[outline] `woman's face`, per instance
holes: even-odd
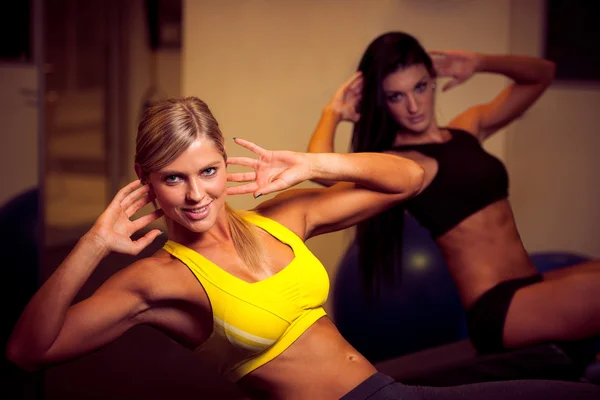
[[[417,133],[421,133],[426,131],[434,120],[434,80],[430,75],[424,64],[419,64],[396,70],[385,77],[382,84],[382,87],[388,108],[394,120],[405,129]]]
[[[191,231],[200,233],[209,230],[215,223],[219,214],[223,211],[226,197],[227,181],[226,163],[222,154],[216,149],[211,141],[203,138],[195,140],[178,158],[162,169],[150,174],[149,179],[159,205],[166,217]]]

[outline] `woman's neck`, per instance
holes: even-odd
[[[217,244],[231,242],[231,233],[227,217],[224,212],[223,215],[218,217],[214,224],[209,230],[202,232],[195,232],[167,218],[167,227],[170,240],[188,246],[186,247],[194,248],[211,247]]]
[[[442,129],[433,121],[426,130],[422,132],[417,132],[406,130],[400,130],[396,135],[394,142],[394,147],[408,145],[431,143],[442,143],[448,140],[449,133],[446,129]]]

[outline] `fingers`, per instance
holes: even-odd
[[[137,240],[133,241],[131,249],[133,255],[137,255],[145,248],[155,240],[162,232],[157,229],[155,229],[145,234],[143,237],[142,237]]]
[[[460,81],[457,79],[453,79],[447,83],[443,86],[442,91],[444,92],[460,84]]]
[[[432,50],[427,53],[433,58],[441,57],[445,57],[449,54],[445,51],[439,50]]]
[[[253,182],[246,184],[227,188],[227,195],[236,195],[252,193],[255,198],[260,196],[287,189],[290,185],[282,179],[277,179],[272,182],[260,188],[258,186],[256,182]]]
[[[256,172],[245,172],[243,173],[228,173],[227,176],[227,181],[232,182],[246,182],[255,181],[256,179]]]
[[[352,107],[353,109],[357,108],[362,98],[362,83],[356,87],[351,89],[348,93],[345,100],[347,105]]]
[[[258,159],[251,158],[247,157],[228,157],[227,162],[227,164],[235,165],[239,165],[254,168],[256,168],[258,163]]]
[[[339,98],[343,98],[348,91],[353,92],[362,91],[362,84],[363,82],[362,71],[358,71],[352,75],[348,80],[344,82],[336,92],[335,96]]]
[[[435,70],[438,77],[442,77],[448,75],[448,68],[446,64],[446,61],[442,59],[438,59],[433,61],[433,67]]]
[[[147,194],[150,190],[150,186],[146,184],[139,187],[130,192],[121,200],[120,204],[123,209],[127,210],[136,200],[142,196]],[[125,187],[126,189],[129,185]]]
[[[227,194],[230,195],[235,195],[251,193],[255,192],[257,190],[258,186],[256,182],[252,182],[247,184],[236,186],[228,187],[227,190]]]
[[[267,150],[266,150],[259,146],[251,142],[244,139],[237,138],[233,138],[234,142],[239,145],[253,152],[258,155],[263,155],[267,153]]]
[[[284,190],[291,186],[284,180],[279,178],[260,188],[256,189],[254,193],[254,197],[256,198],[261,195],[264,195],[279,191]]]
[[[353,88],[362,83],[362,71],[356,71],[342,86],[342,87],[347,88]]]
[[[113,204],[121,204],[124,199],[136,188],[141,184],[141,182],[138,178],[138,180],[133,181],[128,184],[124,187],[119,190],[111,202],[111,206]]]
[[[432,60],[434,69],[435,69],[439,76],[449,75],[451,71],[450,70],[452,66],[452,60],[446,52],[438,51],[433,51],[428,53],[430,54]]]
[[[351,93],[356,97],[361,97],[363,88],[363,82],[362,77],[361,79],[352,84],[349,88],[350,93]]]
[[[127,217],[131,217],[132,216],[138,211],[146,205],[153,201],[156,197],[153,192],[147,192],[149,193],[145,193],[142,197],[138,199],[125,210]]]
[[[352,87],[349,89],[351,94],[359,101],[362,96],[363,84],[361,80],[357,85]]]
[[[132,222],[132,227],[134,232],[139,230],[161,217],[165,213],[160,209],[154,211],[139,218]]]

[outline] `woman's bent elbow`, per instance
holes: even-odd
[[[6,359],[20,368],[27,371],[33,372],[41,369],[41,363],[34,362],[20,347],[14,343],[9,341],[6,347]]]
[[[409,184],[407,188],[406,192],[410,193],[411,197],[416,195],[421,192],[424,183],[425,175],[424,169],[420,165],[415,162],[411,167],[407,173]]]

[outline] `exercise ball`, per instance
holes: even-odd
[[[459,300],[458,294],[438,247],[427,231],[410,214],[405,214],[402,267],[397,283],[388,287],[383,287],[379,297],[370,302],[366,298],[362,287],[361,276],[358,264],[358,249],[355,242],[351,245],[341,262],[333,285],[332,298],[333,313],[336,324],[342,334],[352,345],[372,362],[376,362],[459,340],[466,337],[466,328],[465,315]]]
[[[553,252],[535,252],[530,254],[531,259],[540,272],[547,272],[556,269],[572,266],[590,260],[590,258],[580,254],[569,252],[551,251]]]

